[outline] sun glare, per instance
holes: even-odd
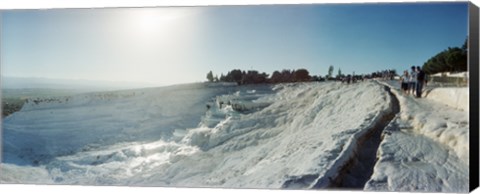
[[[176,10],[158,9],[150,8],[152,9],[147,9],[139,8],[141,9],[132,10],[130,14],[128,15],[133,32],[139,33],[136,35],[148,35],[146,36],[152,35],[166,31],[170,26],[173,23],[181,16],[180,12]]]
[[[196,44],[198,39],[195,38],[198,33],[199,23],[197,21],[199,14],[195,10],[183,8],[132,8],[127,10],[123,10],[116,16],[122,18],[121,22],[116,23],[117,28],[112,29],[112,46],[112,51],[110,56],[118,72],[111,80],[124,79],[133,80],[137,82],[146,82],[167,84],[186,80],[190,81],[192,76],[179,77],[179,73],[171,73],[174,72],[182,72],[181,75],[188,75],[184,72],[190,68],[184,68],[192,63],[190,57],[185,57]]]

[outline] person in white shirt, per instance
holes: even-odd
[[[401,86],[401,90],[402,88],[403,93],[408,95],[409,93],[409,75],[408,70],[405,70],[403,74],[400,78]]]

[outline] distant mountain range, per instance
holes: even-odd
[[[103,81],[89,80],[75,79],[56,79],[48,78],[26,77],[18,77],[2,76],[1,81],[1,85],[2,89],[14,89],[37,88],[60,89],[69,89],[92,90],[110,90],[129,89],[136,88],[151,87],[156,86],[152,84],[142,83],[125,82]]]

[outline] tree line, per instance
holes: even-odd
[[[449,47],[445,50],[437,54],[426,61],[423,66],[423,70],[428,74],[433,74],[441,72],[460,72],[468,70],[467,57],[468,49],[467,43],[468,37],[464,43],[461,47],[452,47],[454,48]]]
[[[355,72],[346,75],[342,73],[341,69],[339,67],[337,75],[333,75],[334,70],[334,66],[329,66],[328,70],[328,74],[324,76],[310,75],[309,71],[303,68],[295,70],[291,70],[285,69],[281,71],[275,71],[270,75],[264,72],[260,73],[259,71],[253,70],[244,71],[246,70],[235,69],[230,71],[225,75],[221,73],[220,77],[214,76],[212,71],[208,72],[206,77],[209,82],[234,82],[240,85],[248,84],[279,83],[304,82],[315,81],[324,81],[328,80],[333,81],[360,80],[375,78],[392,78],[397,75],[395,69],[389,70],[379,71],[368,74],[361,74],[355,75]]]
[[[254,70],[250,70],[246,71],[238,69],[230,70],[226,75],[221,74],[219,78],[213,75],[212,71],[207,73],[207,80],[210,82],[215,82],[219,81],[224,82],[235,82],[240,85],[247,84],[275,83],[298,82],[313,81],[311,76],[309,75],[309,71],[305,69],[291,70],[274,71],[271,77],[265,72],[260,73],[259,71]]]
[[[341,69],[339,67],[337,75],[334,75],[334,67],[329,65],[328,74],[324,76],[310,75],[308,70],[304,69],[290,70],[285,69],[281,71],[274,71],[270,77],[268,73],[251,70],[246,71],[238,69],[231,70],[225,75],[221,74],[221,77],[214,76],[212,71],[207,72],[207,80],[210,82],[235,82],[240,85],[245,84],[278,83],[298,82],[315,81],[323,81],[327,80],[342,81],[349,78],[354,79],[358,79],[385,78],[392,79],[398,75],[395,69],[391,69],[373,72],[369,74],[365,74],[355,75],[355,73],[346,75],[342,73]],[[422,69],[428,74],[433,74],[441,72],[458,72],[467,71],[468,69],[467,59],[468,47],[467,43],[468,37],[466,37],[464,44],[460,47],[450,47],[427,60],[424,64]]]

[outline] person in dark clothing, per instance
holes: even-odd
[[[421,66],[417,66],[417,79],[416,94],[417,98],[421,98],[423,88],[426,78],[425,80],[426,75],[425,77],[425,72],[419,67]]]
[[[417,85],[417,71],[415,66],[412,66],[411,69],[411,71],[409,75],[409,90],[411,90],[411,94],[414,96],[415,96]]]

